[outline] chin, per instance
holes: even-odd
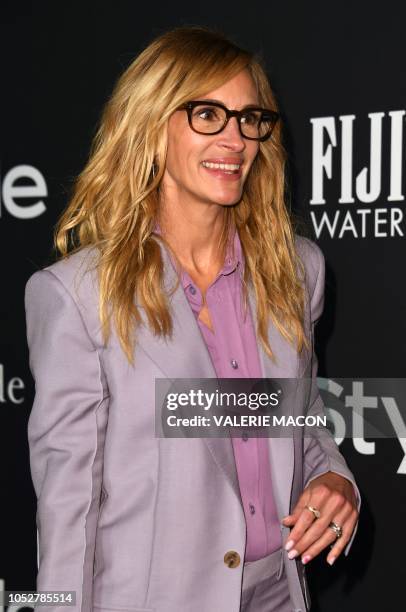
[[[215,195],[213,195],[210,199],[220,205],[227,206],[232,206],[238,203],[242,196],[242,194],[239,190],[238,193],[230,194],[222,193]]]
[[[224,207],[230,207],[236,205],[239,201],[239,199],[230,201],[223,202],[219,202],[217,203]]]

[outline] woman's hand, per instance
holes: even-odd
[[[289,558],[294,558],[300,554],[304,564],[312,559],[328,546],[332,545],[326,560],[331,565],[342,552],[350,539],[358,519],[359,514],[357,508],[356,497],[353,485],[349,480],[334,472],[328,472],[313,479],[302,493],[294,509],[293,513],[285,517],[282,522],[286,527],[293,527],[285,547],[289,552]],[[337,538],[335,532],[329,526],[330,522],[336,523],[342,530],[342,536]],[[314,514],[305,506],[310,506],[320,511],[320,518],[315,518]]]

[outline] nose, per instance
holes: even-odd
[[[236,117],[231,117],[223,131],[218,134],[219,139],[218,143],[222,146],[231,150],[237,151],[241,151],[245,149],[246,145],[245,139],[242,136],[239,129],[238,118]]]

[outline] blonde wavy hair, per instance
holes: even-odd
[[[166,241],[154,233],[159,207],[159,186],[165,168],[168,118],[180,105],[220,86],[244,69],[248,70],[255,82],[261,107],[277,110],[277,103],[260,59],[240,48],[217,31],[193,26],[176,28],[156,38],[135,59],[119,78],[104,108],[92,144],[87,164],[75,181],[71,199],[55,227],[54,246],[59,258],[64,258],[85,247],[96,247],[99,285],[99,312],[103,341],[108,342],[113,318],[119,340],[130,364],[134,364],[135,330],[143,321],[139,307],[143,309],[149,326],[155,335],[172,336],[172,319],[168,297],[180,282],[168,293],[164,288],[164,269],[159,240]],[[262,143],[247,178],[241,200],[234,206],[224,207],[224,225],[221,243],[224,248],[231,227],[237,227],[246,261],[244,276],[244,297],[247,304],[247,283],[252,282],[257,308],[257,334],[267,354],[275,358],[267,338],[270,317],[282,335],[300,352],[308,342],[303,327],[304,293],[302,281],[303,267],[295,250],[293,222],[285,201],[285,171],[286,155],[281,139],[281,124],[279,120],[270,139]]]

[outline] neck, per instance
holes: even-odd
[[[218,205],[202,203],[198,205],[188,207],[176,202],[161,202],[158,220],[161,232],[183,267],[193,276],[214,276],[223,264],[224,254],[221,250],[221,237],[225,221],[224,208]]]

